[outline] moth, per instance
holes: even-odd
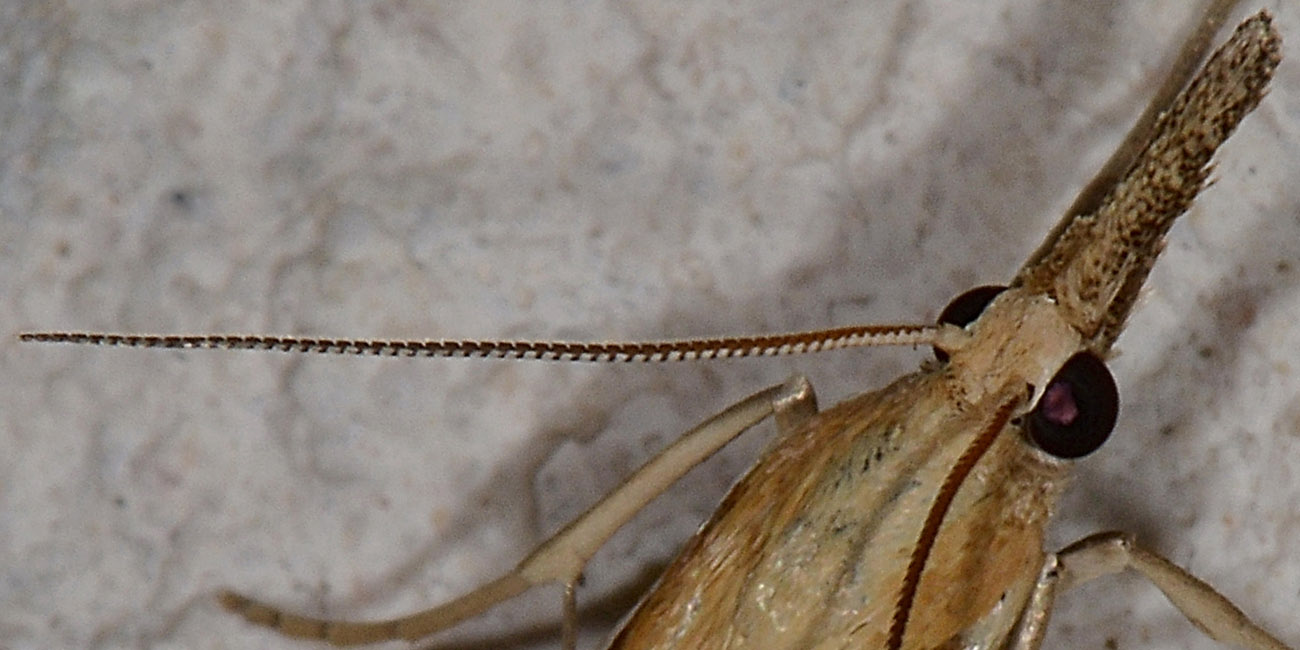
[[[741,480],[629,618],[611,643],[615,648],[835,648],[1038,647],[1057,594],[1095,577],[1131,568],[1158,586],[1189,618],[1215,638],[1249,648],[1286,648],[1205,584],[1120,533],[1102,533],[1052,553],[1044,552],[1043,529],[1075,460],[1102,445],[1115,422],[1118,393],[1104,363],[1172,226],[1206,183],[1212,154],[1262,98],[1280,57],[1280,42],[1265,12],[1247,20],[1193,77],[1193,72],[1232,3],[1216,3],[1132,136],[1006,287],[979,287],[953,301],[935,325],[867,326],[789,335],[637,344],[330,340],[262,336],[29,333],[22,340],[147,347],[261,349],[350,354],[505,357],[591,360],[652,360],[762,355],[868,345],[930,345],[937,355],[918,372],[819,413],[810,385],[800,378],[757,392],[693,430],[506,575],[449,604],[391,621],[360,623],[327,621],[290,614],[231,591],[220,596],[226,608],[291,636],[348,644],[423,638],[540,583],[565,584],[566,645],[573,646],[575,590],[584,565],[596,548],[641,505],[700,460],[762,418],[774,416],[782,436]]]

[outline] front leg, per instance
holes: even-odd
[[[1251,621],[1245,614],[1211,586],[1165,558],[1137,545],[1132,535],[1118,532],[1104,532],[1087,537],[1048,557],[1008,647],[1014,650],[1034,650],[1041,645],[1055,595],[1099,577],[1133,569],[1155,585],[1196,627],[1215,640],[1250,650],[1291,650],[1288,646]]]
[[[753,425],[772,415],[781,434],[788,434],[817,412],[815,393],[806,378],[798,375],[780,384],[755,393],[691,429],[636,472],[619,487],[570,524],[543,543],[510,572],[468,594],[440,606],[394,619],[366,622],[330,620],[294,614],[230,591],[223,591],[218,598],[221,606],[253,623],[273,628],[289,637],[323,640],[339,646],[359,645],[399,639],[416,640],[455,625],[529,589],[542,584],[558,583],[564,586],[563,646],[569,650],[576,644],[576,610],[575,589],[587,561],[614,532],[685,473]]]

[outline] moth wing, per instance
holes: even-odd
[[[729,492],[711,519],[694,535],[614,637],[610,647],[617,650],[762,648],[766,650],[883,646],[905,569],[937,486],[987,414],[983,408],[953,410],[942,371],[925,371],[903,377],[880,391],[862,394],[823,412],[775,443]],[[1042,531],[1060,486],[1059,468],[1026,446],[1018,431],[1004,432],[958,493],[924,573],[909,627],[908,647],[937,647],[972,636],[997,641],[1014,625],[1043,562]]]

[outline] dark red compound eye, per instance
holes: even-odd
[[[1035,408],[1027,417],[1025,426],[1030,439],[1037,447],[1054,456],[1067,459],[1079,458],[1095,451],[1108,439],[1117,419],[1119,399],[1116,384],[1105,364],[1095,355],[1089,352],[1082,352],[1071,357],[1051,380]]]
[[[939,324],[950,324],[963,327],[975,321],[996,296],[1008,288],[998,285],[984,285],[969,290],[954,298],[944,309],[939,316],[938,320]],[[945,351],[935,348],[934,353],[937,359],[942,362],[946,362],[949,357]]]

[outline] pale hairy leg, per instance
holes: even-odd
[[[689,431],[638,470],[619,487],[539,547],[507,574],[451,602],[400,618],[369,622],[338,621],[296,615],[227,590],[219,595],[222,606],[256,624],[268,626],[290,637],[324,640],[335,645],[358,645],[398,639],[415,640],[451,627],[533,587],[555,582],[565,585],[563,635],[565,647],[571,650],[576,640],[576,604],[574,589],[587,562],[614,532],[685,473],[752,426],[772,415],[782,434],[791,431],[817,412],[815,393],[806,378],[798,375],[781,384],[759,391],[714,416]]]
[[[1228,599],[1202,580],[1163,557],[1136,544],[1131,533],[1106,532],[1089,536],[1048,557],[1009,647],[1018,650],[1034,650],[1041,646],[1055,596],[1083,583],[1128,569],[1136,571],[1154,585],[1199,629],[1214,640],[1250,650],[1291,650],[1288,646],[1254,623]]]

